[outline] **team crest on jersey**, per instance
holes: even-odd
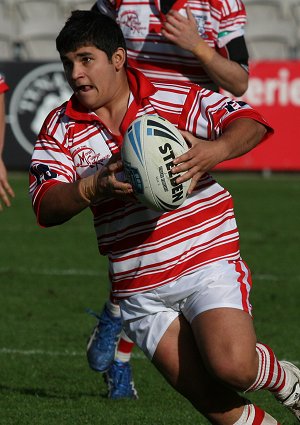
[[[119,18],[119,23],[122,29],[124,36],[127,37],[134,35],[141,35],[146,33],[147,27],[140,22],[137,12],[133,10],[129,11],[127,11],[122,13]]]
[[[43,164],[35,164],[37,165],[33,165],[30,169],[31,174],[34,175],[37,181],[37,185],[39,185],[43,183],[47,180],[56,178],[57,177],[57,173],[56,173],[50,169],[47,165]]]
[[[207,18],[207,16],[203,15],[194,15],[195,21],[196,19],[198,31],[200,36],[204,39],[208,38],[208,37],[205,31],[205,26]]]
[[[105,161],[111,156],[107,155],[103,156],[103,154],[95,152],[95,150],[88,146],[81,146],[76,149],[72,154],[74,162],[77,168],[85,169],[86,168],[95,168],[93,167],[99,168],[99,167],[104,165]]]
[[[26,151],[31,155],[35,141],[45,118],[52,109],[59,106],[71,96],[72,92],[65,78],[63,68],[61,63],[49,63],[38,66],[23,75],[17,86],[14,89],[9,105],[9,118],[12,131],[17,141],[22,147]]]

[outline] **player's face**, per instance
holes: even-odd
[[[98,109],[108,105],[116,99],[119,88],[122,81],[118,72],[120,64],[120,59],[118,55],[124,53],[123,49],[118,49],[114,54],[111,61],[107,57],[106,53],[98,49],[94,46],[83,46],[72,52],[67,53],[62,59],[67,80],[74,92],[80,103],[88,109],[97,112]]]

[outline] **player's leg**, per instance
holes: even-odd
[[[208,311],[198,315],[192,322],[192,327],[198,347],[201,352],[206,366],[216,377],[232,387],[240,391],[256,391],[262,389],[270,390],[280,402],[285,406],[299,419],[300,415],[300,372],[293,364],[286,362],[279,362],[271,348],[261,343],[257,343],[251,317],[242,310],[226,308],[221,308]]]
[[[197,345],[207,369],[215,376],[223,382],[238,390],[244,391],[253,383],[257,376],[258,364],[258,359],[256,351],[256,337],[251,316],[242,310],[231,308],[217,308],[201,313],[194,318],[191,324]]]
[[[300,413],[300,370],[295,366],[285,362],[278,362],[271,348],[256,343],[256,337],[251,316],[251,306],[249,302],[249,295],[251,287],[251,274],[244,261],[237,261],[217,264],[206,272],[209,279],[209,285],[205,287],[205,292],[200,290],[189,296],[185,304],[183,312],[192,325],[194,334],[206,365],[218,378],[235,388],[244,391],[248,389],[252,390],[265,389],[272,391],[277,399],[292,411],[299,420]],[[197,309],[201,314],[196,315]],[[211,308],[216,305],[220,308]]]
[[[226,425],[278,425],[277,421],[261,409],[247,401],[236,392],[213,377],[204,364],[197,346],[190,326],[183,316],[178,316],[171,324],[160,340],[155,351],[152,361],[157,368],[174,388],[189,400],[199,412],[206,416],[209,421],[215,424]]]
[[[105,304],[100,316],[96,315],[98,322],[93,331],[89,339],[87,346],[87,357],[89,365],[93,370],[100,372],[105,372],[104,378],[108,386],[108,398],[115,399],[125,398],[134,399],[138,397],[134,384],[132,374],[132,368],[130,364],[130,359],[134,344],[126,335],[122,329],[120,309],[119,305],[111,295]]]

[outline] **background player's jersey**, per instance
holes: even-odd
[[[0,72],[0,94],[6,92],[9,88],[5,81],[4,77]]]
[[[112,198],[103,200],[92,207],[95,227],[100,253],[109,257],[111,283],[114,296],[122,297],[163,285],[190,273],[204,265],[220,259],[233,260],[240,259],[239,246],[239,237],[234,214],[231,195],[207,174],[202,178],[193,194],[176,210],[162,214],[151,210],[139,203],[126,202]],[[80,178],[94,173],[106,164],[112,154],[120,151],[122,136],[114,136],[94,113],[81,111],[74,96],[69,101],[49,114],[39,135],[34,151],[31,164],[30,187],[34,208],[38,217],[41,199],[49,187],[60,182],[73,182]],[[213,140],[220,136],[228,124],[237,118],[244,117],[252,118],[267,125],[262,117],[244,102],[237,102],[213,92],[203,89],[196,85],[184,84],[174,84],[164,81],[152,83],[141,73],[136,70],[128,70],[128,76],[131,93],[129,107],[120,128],[122,135],[136,117],[146,114],[158,114],[169,120],[178,128],[186,130],[201,138]],[[78,240],[78,249],[82,249],[84,259],[84,249]]]
[[[123,32],[126,41],[129,64],[143,72],[152,79],[162,78],[179,81],[189,81],[218,92],[218,88],[202,68],[193,54],[177,46],[163,37],[161,33],[162,23],[164,16],[161,10],[159,0],[144,1],[130,0],[98,0],[97,5],[99,10],[117,20]],[[248,53],[244,42],[232,44],[232,40],[239,40],[244,34],[244,26],[246,22],[246,12],[243,3],[239,0],[191,0],[185,1],[177,0],[171,8],[186,16],[186,8],[188,4],[198,24],[199,34],[208,44],[224,57],[238,61],[247,69]],[[230,44],[231,48],[227,48]]]

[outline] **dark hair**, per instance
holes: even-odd
[[[123,34],[117,23],[111,18],[96,11],[88,10],[74,10],[68,19],[56,39],[56,47],[61,56],[69,52],[72,52],[83,46],[93,45],[107,54],[109,60],[111,60],[113,54],[120,46],[126,50],[126,46]]]

